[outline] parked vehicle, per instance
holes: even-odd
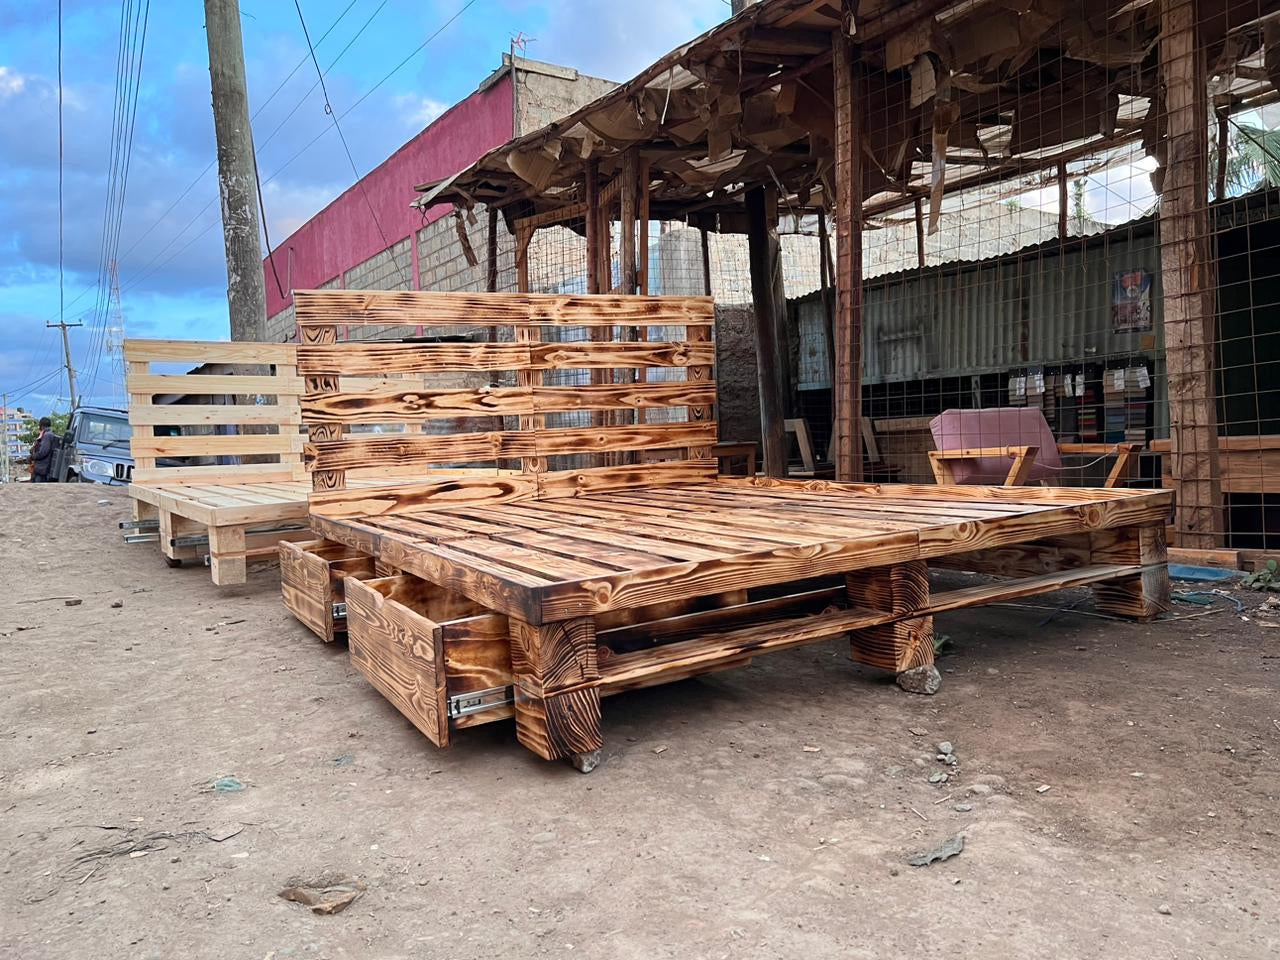
[[[131,429],[126,411],[102,407],[83,406],[74,410],[55,456],[54,468],[51,476],[60,482],[88,482],[115,485],[126,485],[132,477],[133,462],[130,452]]]

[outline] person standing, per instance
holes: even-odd
[[[31,454],[33,467],[32,482],[39,483],[53,482],[50,476],[53,464],[55,448],[55,440],[51,430],[51,421],[49,417],[42,417],[39,422],[39,434],[33,445]]]

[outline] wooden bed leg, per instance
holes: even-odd
[[[245,552],[246,548],[245,535],[245,528],[241,526],[208,528],[211,572],[213,584],[220,586],[246,583],[247,576]],[[235,556],[226,556],[226,554],[238,554]]]
[[[1163,525],[1148,526],[1100,531],[1091,535],[1091,559],[1093,563],[1140,564],[1149,567],[1139,576],[1101,583],[1093,587],[1096,608],[1101,612],[1142,621],[1150,620],[1170,608],[1170,588],[1168,575],[1166,538]]]
[[[159,512],[157,507],[150,503],[135,499],[130,502],[132,502],[132,519],[135,521],[159,520]]]
[[[586,617],[533,626],[512,616],[509,620],[512,671],[514,679],[517,738],[524,745],[544,759],[570,758],[584,773],[594,766],[588,756],[602,747],[599,681],[594,618]]]
[[[904,616],[900,621],[851,632],[851,659],[898,674],[900,686],[909,691],[932,694],[938,690],[940,678],[934,666],[933,616],[909,617],[910,612],[928,607],[929,597],[928,567],[926,561],[909,561],[904,563],[859,571],[846,575],[847,595],[852,605]]]

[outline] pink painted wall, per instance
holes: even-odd
[[[275,248],[276,268],[288,295],[280,296],[268,262],[264,260],[268,316],[274,316],[292,303],[291,289],[312,289],[411,235],[424,226],[422,211],[410,207],[416,184],[451,175],[476,160],[487,151],[510,140],[513,134],[513,106],[509,73],[485,90],[474,93],[447,111],[363,178],[363,192],[359,184],[352,186]],[[427,223],[443,216],[452,208],[445,203],[427,210]],[[382,228],[381,235],[370,214],[370,203]]]

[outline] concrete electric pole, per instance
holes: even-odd
[[[47,323],[46,327],[59,327],[61,331],[65,366],[67,374],[69,393],[70,409],[74,411],[78,404],[76,381],[67,331],[69,327],[81,327],[83,323],[67,323],[63,320],[56,323]]]
[[[238,0],[204,0],[221,203],[228,278],[228,300],[232,340],[263,340],[265,336],[266,306],[258,207],[256,201],[256,173],[249,110]]]

